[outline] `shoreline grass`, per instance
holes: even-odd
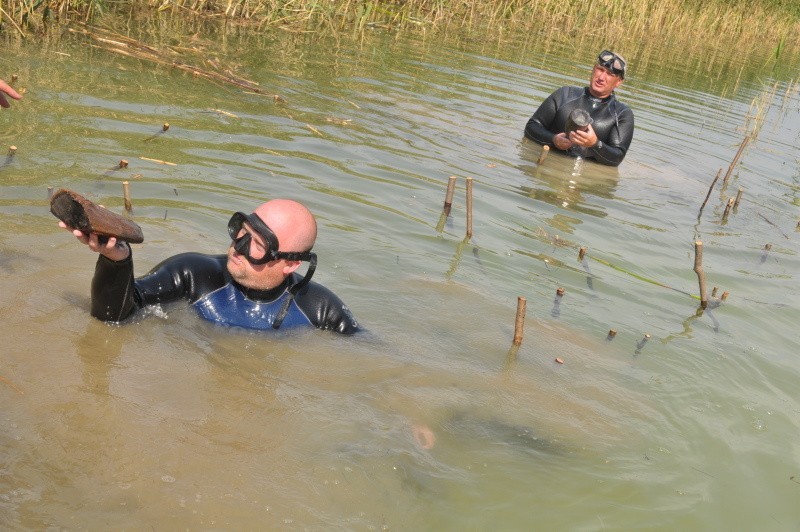
[[[167,15],[192,17],[252,27],[258,30],[275,27],[297,31],[363,31],[367,29],[383,29],[391,31],[477,35],[490,39],[503,34],[538,33],[556,30],[564,34],[577,35],[590,33],[607,35],[610,41],[660,38],[663,42],[694,43],[710,40],[729,44],[735,49],[770,46],[779,54],[800,49],[800,42],[792,37],[800,31],[800,6],[785,0],[675,0],[622,2],[615,0],[320,0],[135,0],[119,2],[104,0],[8,0],[0,3],[0,32],[25,37],[46,31],[51,26],[72,21],[90,22],[109,13],[156,17]]]

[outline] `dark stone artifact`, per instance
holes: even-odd
[[[134,222],[105,208],[97,205],[74,191],[60,188],[51,198],[50,209],[51,213],[61,220],[68,226],[81,231],[86,234],[95,233],[100,237],[112,237],[132,243],[141,243],[144,239],[141,227]]]
[[[576,107],[570,114],[565,126],[565,133],[567,136],[573,131],[579,130],[586,131],[593,120],[587,111]]]

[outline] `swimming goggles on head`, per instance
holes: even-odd
[[[614,74],[624,79],[626,67],[626,62],[622,57],[615,53],[604,49],[598,56],[597,63],[601,66],[609,70]]]

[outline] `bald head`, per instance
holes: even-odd
[[[275,199],[262,204],[254,211],[273,231],[278,239],[279,245],[279,251],[292,252],[310,251],[315,242],[317,234],[317,226],[313,214],[303,205],[297,201],[285,199]]]

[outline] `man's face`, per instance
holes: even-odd
[[[614,90],[623,83],[623,79],[604,67],[596,64],[591,73],[589,90],[592,95],[599,98],[605,98],[611,95]]]
[[[282,283],[287,275],[291,273],[291,269],[285,270],[288,266],[287,261],[280,259],[263,264],[254,265],[250,263],[246,257],[235,250],[232,241],[227,253],[227,268],[232,277],[239,283],[248,288],[263,290],[274,288]],[[255,232],[249,224],[244,223],[238,236],[242,236],[246,231],[251,236],[250,255],[256,258],[264,257],[264,252],[268,248],[262,236]]]

